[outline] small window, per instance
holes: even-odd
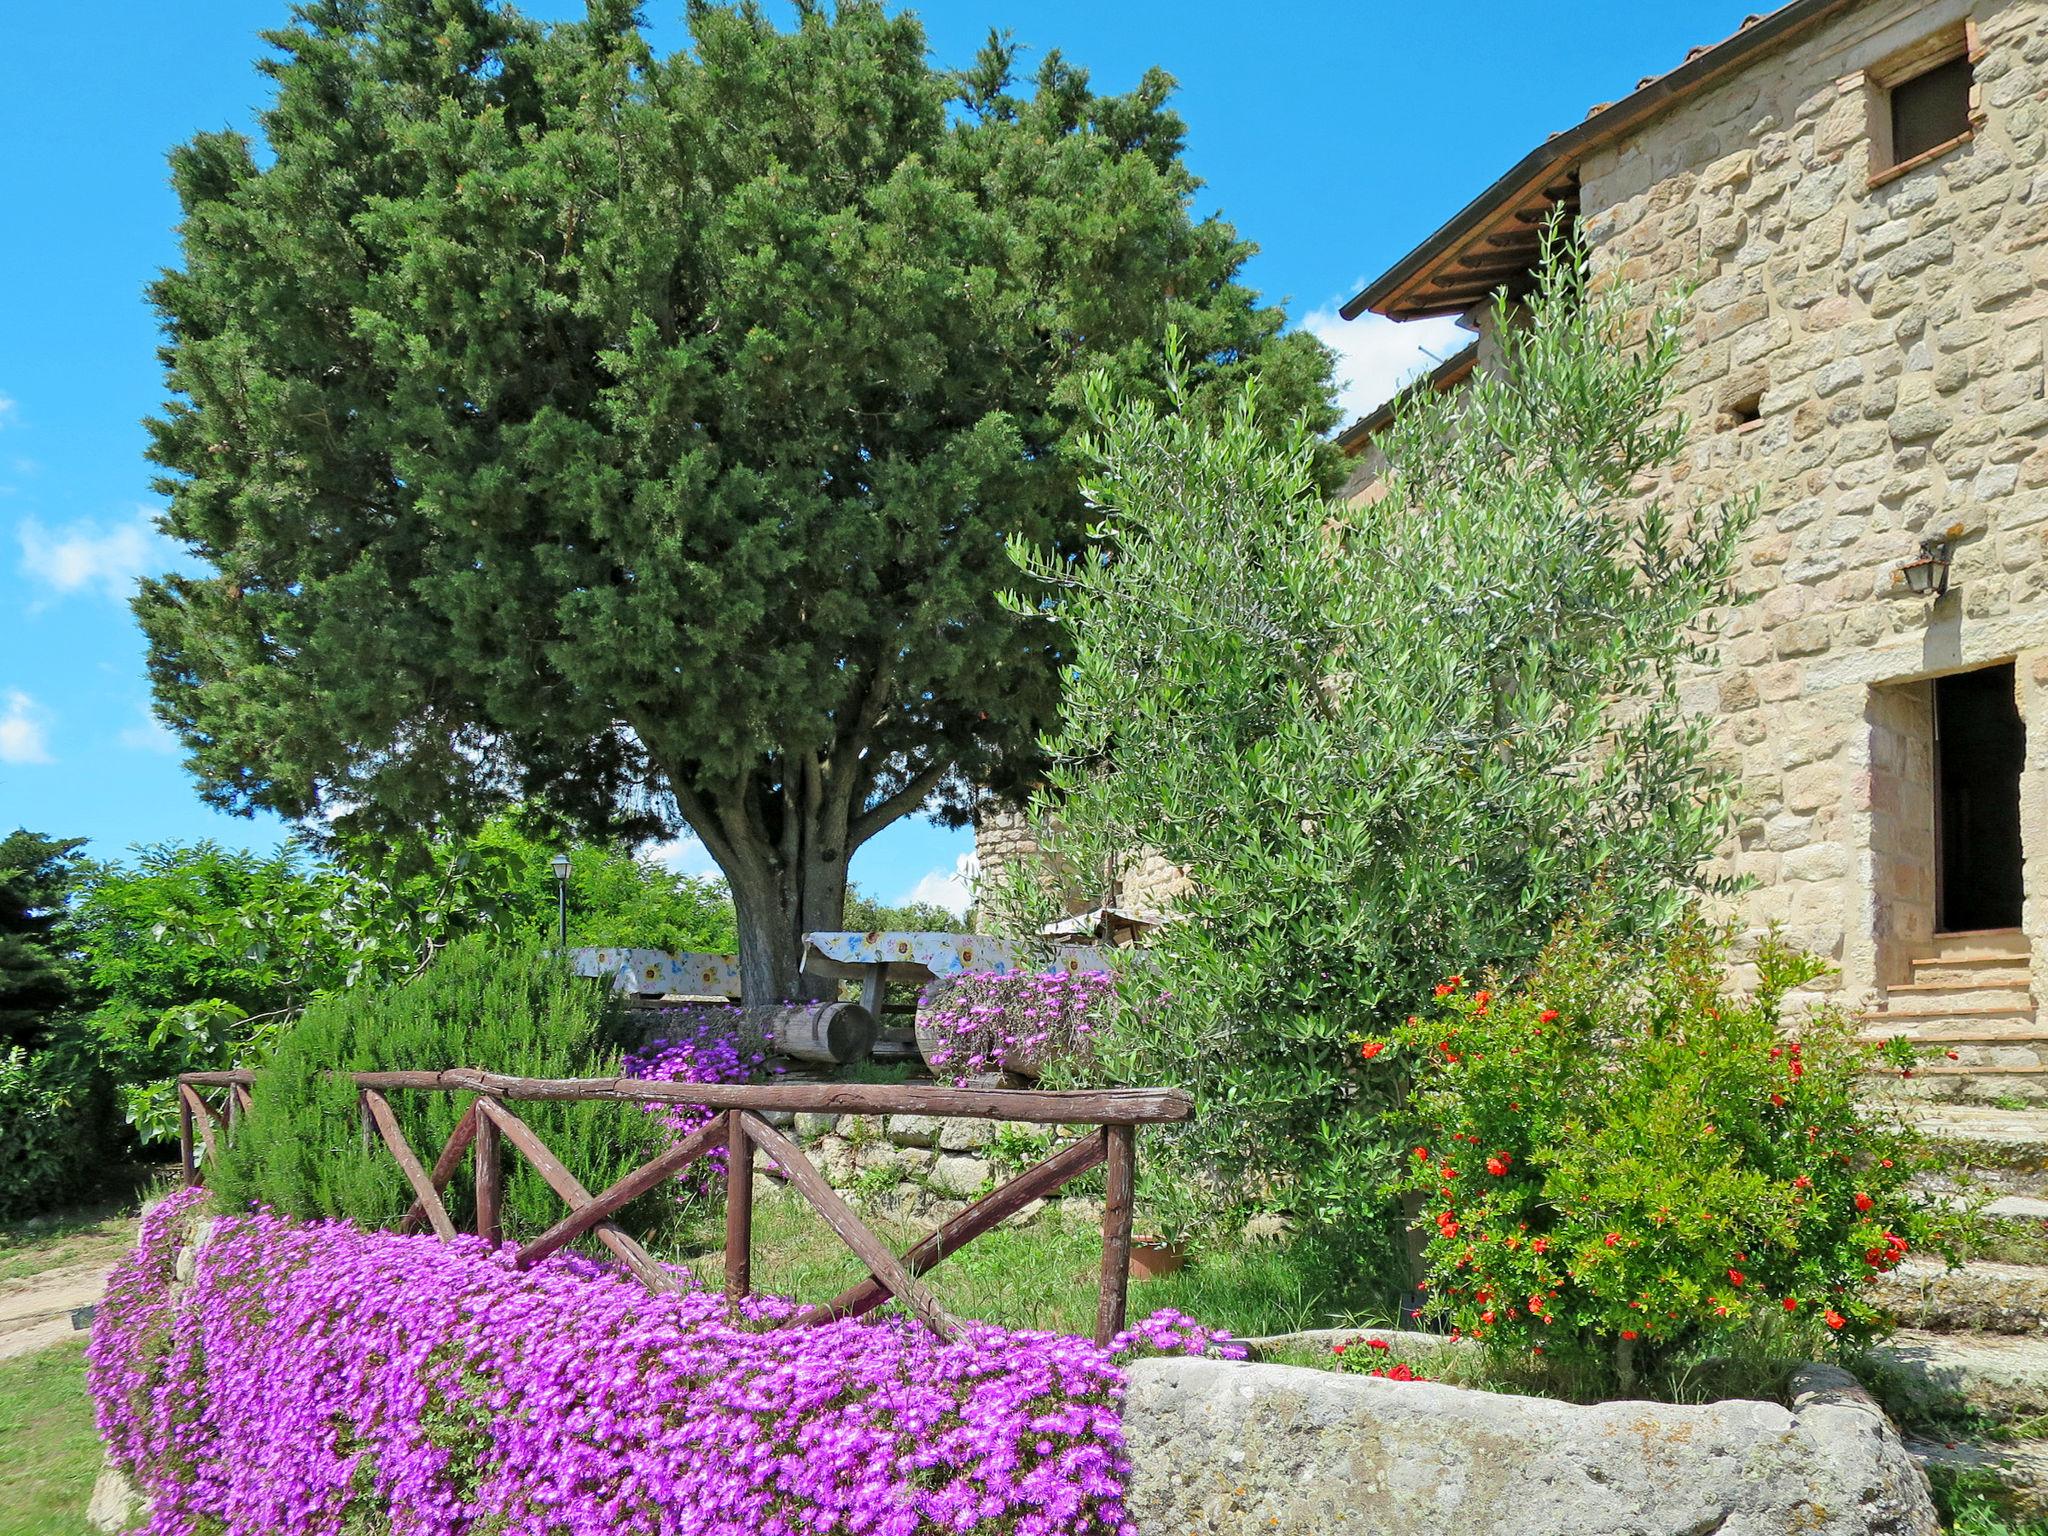
[[[1971,65],[1967,56],[1959,55],[1893,87],[1889,95],[1894,164],[1909,161],[1962,137],[1970,128]]]
[[[1980,57],[1973,26],[1966,21],[1927,38],[1865,72],[1869,102],[1870,178],[1874,185],[1903,174],[1969,140],[1982,120],[1974,77],[1974,62]]]

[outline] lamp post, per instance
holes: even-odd
[[[551,867],[557,882],[558,890],[558,944],[566,952],[567,916],[567,885],[572,862],[566,853],[557,853],[551,861]]]

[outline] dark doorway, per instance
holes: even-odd
[[[2016,702],[2014,666],[2003,664],[1935,680],[1937,831],[1939,850],[1939,928],[1947,933],[2020,926],[2023,893],[2019,785],[2025,750],[2025,733]]]

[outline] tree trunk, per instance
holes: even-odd
[[[800,974],[803,933],[821,929],[837,929],[843,920],[849,854],[842,850],[834,858],[819,854],[786,868],[772,855],[755,862],[738,858],[719,861],[732,892],[737,916],[743,1001],[751,1007],[834,996],[837,984]]]

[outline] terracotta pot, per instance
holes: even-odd
[[[1170,1244],[1160,1237],[1137,1237],[1133,1239],[1129,1271],[1132,1278],[1147,1280],[1160,1278],[1177,1272],[1185,1265],[1186,1251],[1180,1244]]]

